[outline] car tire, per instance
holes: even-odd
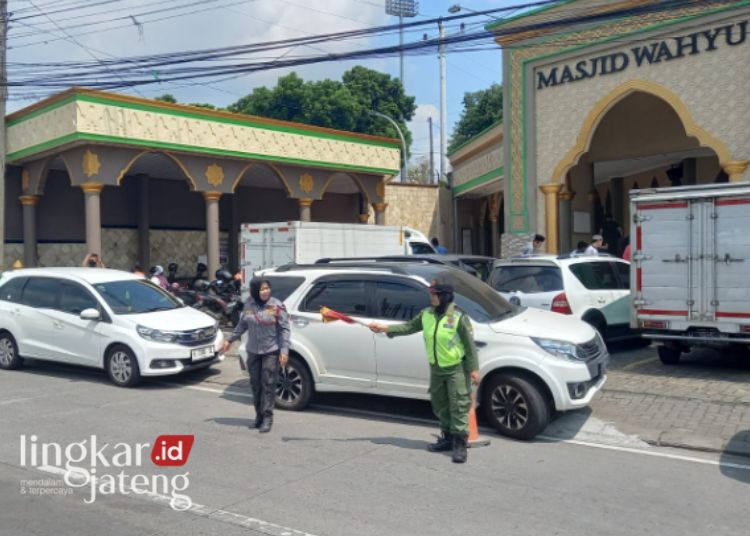
[[[596,330],[601,336],[603,340],[607,340],[606,334],[607,328],[607,324],[605,320],[600,313],[590,314],[584,315],[583,320]]]
[[[308,404],[314,392],[314,384],[311,375],[302,359],[296,355],[290,355],[286,366],[281,368],[279,375],[279,380],[276,390],[276,406],[281,409],[293,411],[299,411],[305,408]]]
[[[141,378],[138,362],[134,354],[130,348],[122,345],[118,345],[111,348],[107,354],[105,362],[105,367],[110,380],[116,385],[120,387],[132,387],[138,384]]]
[[[660,345],[657,349],[658,355],[661,362],[666,365],[675,365],[679,364],[681,353],[682,353],[680,348],[673,346],[664,345]]]
[[[482,390],[482,407],[486,417],[491,424],[499,433],[516,439],[531,440],[545,429],[550,419],[550,408],[540,390],[534,383],[523,377],[513,374],[497,374],[488,379],[487,383]]]
[[[14,370],[19,368],[23,365],[23,361],[18,352],[18,348],[15,340],[11,334],[7,332],[0,333],[0,369],[9,370]]]

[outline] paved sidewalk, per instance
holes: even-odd
[[[620,348],[613,349],[608,382],[592,404],[593,416],[616,427],[622,433],[635,436],[649,444],[720,452],[750,456],[750,354],[727,354],[706,350],[696,351],[687,355],[678,366],[665,366],[659,361],[654,347],[636,349]]]

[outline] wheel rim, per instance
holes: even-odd
[[[517,431],[525,427],[529,417],[528,403],[522,393],[513,386],[505,384],[497,387],[492,394],[491,405],[492,411],[496,418],[502,426],[508,429]]]
[[[11,341],[7,338],[2,338],[4,339],[0,339],[0,363],[8,367],[12,362],[15,356],[15,350]]]
[[[276,390],[276,396],[278,400],[286,404],[290,404],[295,402],[301,398],[304,388],[302,376],[295,367],[288,365],[281,368],[278,382]]]
[[[113,354],[110,360],[110,366],[111,374],[118,383],[125,383],[132,377],[132,365],[130,356],[126,353],[122,351],[118,351]]]

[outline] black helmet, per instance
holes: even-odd
[[[233,275],[227,270],[223,268],[222,268],[218,270],[217,270],[215,274],[216,279],[219,280],[226,282],[230,281],[233,279]]]
[[[203,263],[199,262],[197,265],[196,270],[199,273],[206,272],[207,270],[207,266]]]
[[[198,279],[194,281],[193,285],[194,289],[199,291],[203,291],[207,290],[210,286],[210,282],[204,279]]]
[[[173,273],[177,272],[178,268],[178,264],[174,262],[172,262],[168,264],[168,272],[172,272]]]

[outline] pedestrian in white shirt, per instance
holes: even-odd
[[[584,255],[589,256],[599,256],[599,250],[604,247],[602,235],[597,234],[592,236],[592,243],[588,247],[584,253]]]
[[[540,234],[535,234],[533,240],[526,245],[523,249],[521,254],[524,256],[529,256],[537,252],[545,241],[545,237]]]

